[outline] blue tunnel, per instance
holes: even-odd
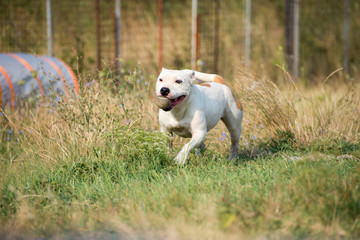
[[[9,106],[13,109],[15,107],[17,102],[30,97],[48,96],[54,93],[66,96],[74,93],[78,93],[79,89],[79,85],[76,76],[69,66],[61,60],[57,58],[48,56],[38,56],[30,54],[20,53],[0,53],[0,106],[3,107]]]

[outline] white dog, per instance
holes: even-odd
[[[231,136],[231,145],[229,159],[234,159],[237,155],[239,148],[239,140],[242,129],[241,125],[243,116],[242,106],[240,102],[226,85],[222,77],[214,74],[208,74],[190,70],[169,70],[163,68],[157,79],[156,88],[156,93],[157,97],[165,97],[171,100],[170,105],[165,109],[159,109],[159,115],[160,131],[165,132],[174,133],[185,138],[191,138],[190,142],[184,145],[184,146],[175,158],[176,163],[184,165],[190,151],[199,146],[203,150],[206,148],[203,142],[207,133],[218,123],[220,119],[224,122]],[[193,83],[196,79],[207,82],[199,85]]]

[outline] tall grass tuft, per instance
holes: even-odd
[[[300,145],[307,144],[317,141],[349,141],[355,143],[360,142],[360,124],[359,120],[360,112],[360,95],[356,93],[360,92],[360,84],[356,83],[346,85],[328,84],[330,85],[323,84],[310,89],[300,85],[292,79],[286,75],[286,80],[289,82],[280,87],[265,77],[260,77],[254,74],[240,70],[237,78],[234,84],[244,103],[245,121],[245,127],[259,126],[263,126],[262,134],[265,139],[272,139],[273,143],[287,143]]]

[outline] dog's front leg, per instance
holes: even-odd
[[[192,150],[200,145],[204,140],[206,135],[206,131],[198,131],[194,133],[193,132],[190,142],[184,145],[184,146],[181,150],[177,155],[174,160],[180,165],[184,165],[189,154],[191,150]]]

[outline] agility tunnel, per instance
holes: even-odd
[[[67,96],[78,93],[79,89],[79,85],[76,76],[69,66],[61,60],[57,58],[48,56],[38,56],[30,54],[20,53],[0,53],[0,107],[10,106],[11,108],[15,107],[17,102],[31,97],[48,96],[52,94],[57,94],[63,96]]]

